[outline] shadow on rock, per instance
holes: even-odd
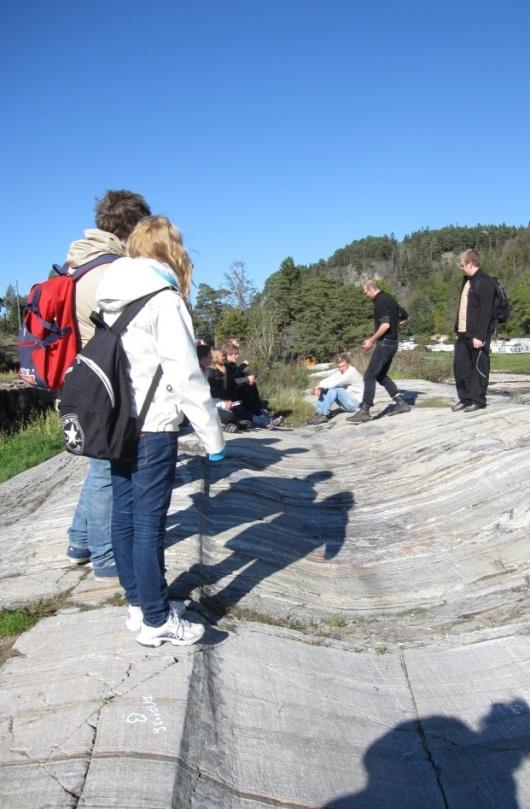
[[[525,701],[518,699],[508,703],[494,703],[476,732],[458,718],[449,716],[432,716],[399,724],[369,747],[363,758],[369,782],[363,791],[339,797],[324,805],[322,809],[444,809],[451,807],[466,809],[521,809],[529,804],[518,803],[515,771],[530,754],[530,709]]]
[[[204,457],[198,456],[191,459],[186,466],[177,467],[174,488],[200,479],[204,480],[204,492],[198,492],[191,496],[191,505],[186,509],[168,515],[166,525],[165,548],[169,547],[195,534],[200,530],[201,516],[206,512],[210,488],[223,479],[237,480],[243,477],[247,479],[253,471],[259,472],[278,463],[287,457],[307,452],[304,448],[293,447],[281,451],[275,448],[274,444],[279,443],[279,439],[270,436],[264,437],[232,439],[227,446],[225,460],[214,465],[209,463]],[[245,521],[244,517],[239,515],[238,508],[233,507],[231,528]],[[215,502],[224,497],[225,492],[215,497]]]
[[[318,500],[317,484],[329,480],[333,474],[328,471],[318,471],[301,478],[289,478],[247,475],[243,470],[229,489],[221,492],[208,501],[209,519],[208,532],[210,536],[223,532],[232,531],[243,523],[247,526],[222,546],[232,552],[216,563],[210,563],[212,551],[206,538],[201,543],[199,562],[188,571],[176,578],[170,586],[171,598],[187,598],[196,587],[201,587],[207,603],[219,615],[223,614],[268,577],[311,554],[321,564],[331,560],[337,555],[344,541],[349,509],[355,504],[351,491],[334,493],[322,500]],[[226,577],[233,577],[222,590],[215,586]]]

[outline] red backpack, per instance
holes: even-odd
[[[79,267],[70,275],[67,263],[61,267],[53,265],[56,276],[32,286],[22,317],[22,327],[18,339],[20,362],[19,376],[24,381],[43,389],[58,389],[62,387],[65,374],[72,364],[80,348],[75,309],[75,283],[94,267],[113,262],[118,256],[109,254],[105,254]]]

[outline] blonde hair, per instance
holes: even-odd
[[[211,348],[212,361],[212,365],[218,369],[225,367],[225,363],[223,357],[225,352],[217,348]]]
[[[465,263],[470,263],[476,267],[480,267],[480,260],[479,255],[477,251],[473,249],[467,249],[459,254],[459,261]]]
[[[192,265],[188,255],[183,245],[180,231],[164,216],[147,216],[139,222],[131,233],[127,242],[127,254],[131,257],[140,257],[153,258],[169,265],[176,275],[181,293],[185,299],[188,295],[191,281]]]

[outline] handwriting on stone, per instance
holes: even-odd
[[[151,719],[152,729],[153,733],[156,734],[167,731],[167,727],[165,725],[156,702],[152,695],[144,695],[143,700],[144,708],[148,715],[137,712],[132,712],[127,716],[126,721],[129,724],[144,723]]]

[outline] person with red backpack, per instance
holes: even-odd
[[[95,218],[96,228],[85,230],[84,239],[73,242],[70,246],[66,258],[70,274],[90,263],[94,266],[75,283],[75,314],[80,347],[84,347],[94,334],[94,326],[89,316],[96,308],[96,290],[112,260],[125,256],[125,242],[138,222],[152,213],[143,196],[127,190],[108,190],[102,198],[96,201]],[[112,491],[110,461],[91,459],[88,473],[82,488],[71,526],[68,530],[69,541],[67,558],[78,565],[91,561],[95,578],[117,577],[111,539]]]

